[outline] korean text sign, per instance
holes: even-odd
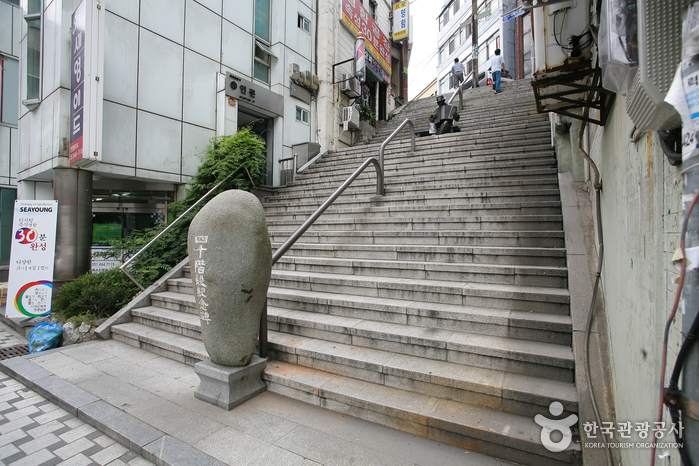
[[[370,53],[389,74],[391,69],[391,45],[389,40],[381,30],[365,8],[358,0],[342,0],[342,21],[355,35],[359,32],[363,33],[366,39],[366,47]]]
[[[10,318],[21,318],[45,315],[51,311],[51,303],[58,205],[57,201],[17,200],[14,207],[13,230],[10,257],[10,264],[6,316]]]
[[[393,40],[396,41],[408,38],[409,34],[409,24],[408,1],[403,1],[394,4],[393,25]]]
[[[85,91],[85,73],[86,69],[85,64],[86,56],[85,52],[86,26],[86,21],[85,0],[79,4],[72,16],[71,53],[71,102],[70,109],[71,113],[70,126],[70,163],[72,164],[83,158],[85,149],[83,141]]]

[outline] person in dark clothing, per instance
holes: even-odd
[[[429,119],[430,123],[430,134],[444,134],[458,129],[453,126],[453,121],[458,121],[460,117],[455,107],[446,104],[444,97],[441,95],[437,97],[438,107]]]

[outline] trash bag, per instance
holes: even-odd
[[[35,326],[30,332],[28,336],[29,353],[34,353],[54,348],[60,345],[62,333],[62,328],[59,324],[43,322]]]

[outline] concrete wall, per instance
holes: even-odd
[[[635,144],[627,138],[634,125],[625,112],[625,97],[619,94],[605,127],[590,127],[591,156],[601,172],[603,185],[601,199],[603,232],[605,251],[602,276],[602,285],[606,310],[616,422],[655,422],[658,410],[662,346],[664,327],[673,303],[679,269],[671,265],[671,257],[678,247],[682,219],[681,204],[682,179],[678,176],[681,168],[669,166],[654,132],[644,134]],[[650,450],[622,449],[620,453],[624,464],[648,464]],[[674,363],[679,348],[682,317],[679,313],[671,332],[668,360]],[[673,449],[671,458],[656,461],[656,464],[679,464],[677,452]],[[577,147],[577,130],[571,127],[571,139]],[[575,153],[571,165],[580,164],[579,154]]]

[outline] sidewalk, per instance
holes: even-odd
[[[188,466],[199,465],[409,465],[434,466],[451,465],[500,466],[508,463],[291,399],[268,391],[228,412],[195,399],[193,393],[200,382],[192,367],[112,340],[85,343],[0,362],[0,369],[98,429],[155,464]],[[125,464],[137,465],[136,458],[124,461],[128,454],[124,452],[123,463],[115,462],[109,465]],[[14,410],[6,409],[0,412],[5,417]]]
[[[12,378],[0,372],[0,464],[23,466],[52,465],[56,464],[69,465],[149,466],[153,464],[102,433]],[[27,345],[27,340],[4,324],[0,323],[0,349],[5,349],[20,345]]]

